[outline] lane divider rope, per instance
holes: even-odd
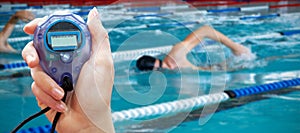
[[[190,98],[174,101],[157,104],[136,108],[121,111],[113,112],[112,115],[112,119],[114,123],[123,122],[130,120],[142,119],[144,118],[162,116],[166,115],[170,115],[182,112],[195,110],[205,106],[214,104],[224,102],[230,99],[253,95],[254,94],[258,94],[263,93],[274,90],[286,88],[300,85],[300,78],[296,78],[294,79],[286,80],[260,85],[232,90],[226,90],[223,92],[211,94]],[[19,132],[26,132],[47,133],[51,129],[51,125],[44,125],[46,126],[31,127],[33,128],[24,129]]]
[[[125,61],[135,59],[143,55],[148,55],[155,56],[159,55],[163,53],[167,53],[171,50],[173,46],[171,45],[167,45],[169,46],[163,46],[159,47],[149,48],[134,50],[130,50],[114,52],[113,51],[112,56],[115,62],[121,61]],[[5,64],[0,64],[0,70],[10,69],[23,68],[27,67],[27,64],[23,61],[16,61],[18,62],[14,62]],[[292,36],[290,35],[300,34],[300,29],[296,29],[294,30],[288,30],[277,32],[271,35],[273,35]],[[30,37],[24,37],[20,38],[11,38],[10,42],[11,41],[13,41],[15,42],[19,40],[23,40],[22,41],[29,39],[33,39]],[[198,50],[197,52],[199,52]]]
[[[129,120],[138,119],[154,116],[159,116],[169,114],[175,114],[181,112],[190,111],[194,108],[197,108],[205,106],[205,105],[219,103],[225,101],[229,99],[229,96],[225,93],[215,93],[217,94],[212,94],[196,97],[180,100],[153,105],[146,106],[144,107],[131,109],[112,113],[112,118],[114,122],[120,122]]]
[[[10,14],[10,15],[15,13],[15,10],[34,9],[51,9],[51,8],[55,9],[59,6],[61,9],[74,8],[78,8],[82,10],[82,12],[78,12],[76,13],[82,15],[86,15],[89,13],[85,10],[89,10],[93,8],[93,6],[72,6],[68,4],[64,4],[46,5],[40,5],[30,6],[26,4],[6,4],[0,8],[0,14]],[[200,10],[197,12],[206,13],[216,13],[237,12],[253,11],[262,10],[267,10],[275,8],[296,7],[300,6],[300,3],[295,3],[291,4],[287,4],[269,5],[256,6],[242,7],[232,7],[228,8],[216,9]],[[184,5],[180,4],[181,5],[164,6],[160,6],[140,7],[130,7],[125,10],[125,11],[130,12],[163,12],[167,10],[178,9],[188,9],[192,6],[188,5]],[[112,5],[111,9],[115,9],[117,7],[121,7],[125,8],[123,4],[119,4],[115,5]],[[110,9],[109,6],[97,6],[101,9]],[[184,12],[186,11],[182,11],[180,12]]]
[[[170,114],[175,113],[189,111],[193,109],[197,109],[204,106],[218,103],[223,102],[231,98],[237,98],[250,95],[257,94],[279,89],[300,85],[300,78],[294,78],[296,79],[286,80],[260,85],[249,87],[242,88],[234,90],[227,90],[223,92],[219,93],[205,95],[186,99],[169,102],[153,105],[137,108],[121,111],[112,113],[112,118],[114,122],[120,122],[128,120],[139,119],[141,119],[147,117],[162,115]]]
[[[28,65],[27,64],[25,61],[16,61],[18,62],[14,62],[5,64],[0,64],[0,70],[10,69],[23,68],[27,68]]]

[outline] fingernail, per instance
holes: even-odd
[[[26,58],[26,60],[28,64],[32,62],[33,60],[34,62],[34,57],[31,55],[27,55]]]
[[[58,104],[57,108],[59,112],[66,112],[68,110],[66,105],[63,103],[59,103],[61,104]]]
[[[58,88],[54,88],[53,90],[53,94],[55,97],[55,98],[59,99],[63,97],[64,93],[65,92],[63,92],[59,89]]]
[[[95,6],[92,10],[92,16],[94,17],[99,15],[99,13],[96,7]]]

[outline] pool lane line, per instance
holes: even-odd
[[[160,3],[158,6],[157,2],[139,3],[138,4],[134,3],[121,3],[110,5],[102,5],[106,3],[100,2],[101,3],[97,2],[92,3],[94,7],[95,6],[102,7],[107,7],[112,6],[112,8],[120,7],[122,8],[127,7],[136,8],[135,5],[137,6],[150,7],[161,7],[163,11],[164,8],[168,9],[172,8],[171,9],[177,8],[175,9],[182,8],[188,8],[191,6],[195,7],[208,6],[220,6],[225,5],[254,4],[261,2],[265,2],[263,1],[247,2],[240,2],[232,1],[224,3],[220,3],[204,4],[203,6],[202,1],[200,4],[196,3],[192,3],[186,4],[183,2],[174,1],[176,5],[170,5],[172,6],[166,5],[162,5],[165,4],[163,1],[158,3]],[[36,9],[45,8],[58,8],[56,7],[65,8],[77,8],[88,9],[85,7],[93,7],[89,4],[85,4],[87,5],[82,4],[78,4],[76,1],[76,3],[70,4],[60,3],[62,4],[56,4],[46,3],[48,4],[43,3],[37,4],[39,3],[25,3],[15,4],[5,3],[0,6],[0,9],[5,10],[21,10],[31,8],[38,8]],[[297,6],[297,4],[283,4],[279,5],[271,5],[275,7],[272,8],[284,7],[289,6]],[[264,1],[266,2],[274,2],[272,1]],[[84,5],[82,6],[77,6],[79,5]]]
[[[18,10],[34,9],[52,8],[59,9],[57,8],[61,9],[64,9],[72,7],[68,4],[58,4],[42,5],[44,4],[38,5],[29,5],[25,3],[23,4],[13,4],[5,3],[1,5],[0,10],[3,11],[12,11],[8,13],[13,13]]]
[[[218,9],[198,10],[200,11],[198,12],[215,13],[219,13],[236,12],[253,11],[262,10],[266,10],[276,8],[292,7],[296,7],[300,6],[300,3],[295,3],[297,4],[288,4],[270,5],[257,6],[241,7],[234,7]],[[140,8],[131,8],[127,9],[127,11],[136,12],[144,12],[148,11],[155,12],[162,12],[161,7],[144,7]]]
[[[174,12],[163,12],[153,13],[149,13],[133,16],[133,18],[151,17],[160,17],[163,15],[160,14],[168,13],[164,15],[164,16],[169,15],[180,14],[191,13],[195,14],[196,13],[206,14],[207,13],[216,13],[233,12],[249,11],[264,10],[264,9],[267,10],[268,8],[268,6],[255,6],[251,7],[235,7],[220,9],[216,9],[200,10],[196,10],[196,9],[192,11],[188,11]],[[82,14],[79,10],[78,14],[83,15],[87,15],[87,12],[82,12]]]
[[[156,23],[146,24],[146,26],[151,28],[160,27],[166,27],[183,26],[195,24],[199,24],[203,22],[199,21],[186,21],[184,22],[179,22],[161,23]],[[259,15],[252,15],[239,17],[239,18],[237,19],[246,21],[249,20],[261,20],[275,18],[283,16],[285,16],[288,14],[272,13],[271,14]],[[150,14],[140,15],[136,15],[137,17],[134,16],[133,18],[137,19],[141,19],[145,17],[163,17],[173,13],[168,13],[166,14]]]
[[[249,104],[253,104],[255,101],[255,104],[259,104],[261,103],[256,103],[265,100],[273,100],[273,97],[268,97],[268,95],[272,95],[280,97],[283,95],[297,91],[299,91],[299,87],[293,87],[289,88],[281,89],[262,93],[254,95],[246,96],[238,98],[231,99],[221,103],[217,106],[213,104],[214,105],[210,105],[203,107],[201,107],[190,112],[184,112],[178,113],[174,115],[168,115],[165,117],[160,117],[158,118],[140,122],[130,121],[130,123],[132,122],[136,125],[140,125],[137,127],[129,127],[129,129],[139,130],[140,129],[148,129],[152,127],[157,127],[163,129],[168,128],[174,126],[174,123],[168,123],[169,121],[178,120],[177,117],[180,116],[184,116],[186,117],[182,119],[183,124],[184,123],[186,122],[197,121],[202,123],[209,119],[208,118],[217,113],[222,113],[224,111],[233,110],[231,109],[238,108],[238,110],[242,106]]]
[[[163,17],[168,15],[172,15],[174,13],[169,12],[165,12],[163,13],[149,14],[144,14],[133,16],[134,19],[137,19],[147,17]]]
[[[114,52],[111,54],[115,62],[120,61],[131,60],[138,57],[142,55],[149,55],[154,56],[158,55],[162,53],[167,53],[171,50],[173,46],[171,45],[167,45],[169,46],[164,46],[151,48],[147,48],[134,50],[130,50]],[[3,70],[21,68],[27,68],[27,63],[26,65],[25,61],[16,61],[18,62],[14,62],[5,64],[0,64],[0,71]],[[297,34],[300,34],[300,29],[296,29],[294,30],[288,30],[276,32],[273,34],[284,36],[289,36]]]
[[[278,8],[291,7],[296,7],[300,6],[300,3],[296,3],[294,4],[287,4],[275,5],[271,5],[268,7],[272,9],[273,8]]]
[[[128,3],[121,3],[125,6],[123,7],[130,7],[134,8],[139,7],[147,7],[160,6],[160,7],[165,5],[168,6],[170,5],[166,5],[166,1],[162,0],[163,1],[159,0],[161,1],[154,1],[148,0],[150,1],[139,1]],[[171,6],[185,5],[187,6],[186,2],[181,1],[179,0],[180,1],[173,0]]]
[[[19,62],[15,62],[4,64],[0,64],[0,70],[12,69],[21,68],[27,68],[28,66],[26,62],[24,61],[17,61]]]
[[[278,13],[273,13],[271,14],[262,15],[254,16],[246,16],[238,18],[241,20],[257,20],[264,19],[273,18],[280,17],[280,14]]]
[[[191,111],[205,106],[223,102],[228,100],[231,99],[243,97],[261,93],[270,91],[275,90],[291,87],[300,85],[300,78],[294,78],[296,79],[285,80],[277,82],[249,87],[242,88],[233,90],[226,90],[223,92],[205,95],[191,98],[183,99],[175,101],[162,103],[143,107],[130,109],[116,112],[113,112],[112,115],[113,122],[122,122],[130,120],[139,119],[150,117],[167,115],[174,114],[187,111]]]
[[[95,6],[72,6],[68,4],[63,4],[43,5],[37,5],[17,4],[5,4],[5,6],[1,7],[2,11],[4,11],[5,12],[0,12],[0,14],[10,14],[8,15],[14,14],[16,10],[33,9],[47,9],[55,8],[59,7],[65,9],[73,7],[74,8],[78,8],[84,11],[76,12],[76,13],[80,15],[87,15],[88,13],[89,12],[85,10],[89,10],[91,9]],[[253,11],[262,10],[266,10],[276,8],[292,7],[296,7],[300,6],[300,3],[294,3],[292,4],[288,4],[268,5],[258,6],[238,7],[233,7],[227,8],[217,9],[199,10],[199,12],[212,13],[219,13],[234,12]],[[191,7],[189,5],[185,5],[179,4],[180,5],[168,6],[158,6],[140,7],[134,8],[136,7],[127,8],[126,11],[129,12],[160,12],[168,10],[177,9],[187,9]],[[101,6],[97,6],[100,8],[101,10]],[[118,4],[121,5],[123,4]]]
[[[298,30],[290,30],[282,31],[278,32],[279,34],[284,36],[288,36],[296,34],[300,34],[300,29]]]
[[[53,125],[49,124],[48,125],[33,127],[31,127],[27,129],[22,129],[17,132],[20,133],[50,133],[52,126]]]
[[[223,1],[218,3],[214,2],[209,3],[197,2],[189,3],[191,6],[196,7],[207,7],[211,6],[209,7],[225,6],[240,6],[247,5],[264,4],[270,4],[271,2],[275,2],[277,3],[281,1],[277,0],[265,0],[259,1],[255,0],[257,1],[244,1],[246,2],[242,1]],[[271,6],[274,6],[284,7],[291,6],[295,6],[295,4],[276,4],[278,5],[273,4],[275,5],[270,5],[270,7],[275,8]],[[297,4],[299,4],[295,2],[300,2],[296,0],[289,0],[289,2],[293,2]]]
[[[259,15],[254,15],[256,16],[251,15],[249,16],[245,16],[239,17],[239,20],[243,20],[247,21],[248,20],[259,20],[275,18],[287,15],[288,14],[272,13],[271,14]],[[202,22],[200,21],[187,21],[183,22],[179,22],[163,23],[158,23],[146,24],[147,27],[164,27],[185,26],[185,24],[199,24]],[[139,19],[145,17],[165,17],[159,14],[157,15],[153,14],[149,14],[151,15],[138,15],[137,19],[138,17]],[[165,15],[167,15],[166,13]]]
[[[227,101],[231,99],[241,98],[253,95],[281,89],[300,85],[300,78],[293,79],[287,80],[260,85],[232,90],[226,90],[222,93],[218,93],[205,95],[191,98],[158,104],[137,108],[115,112],[112,113],[112,118],[114,123],[127,121],[130,120],[139,119],[147,117],[162,115],[174,114],[186,111],[196,110],[207,105],[210,105]],[[51,125],[38,126],[20,130],[20,132],[27,132],[27,131],[39,133],[48,133],[51,129]]]
[[[173,27],[185,26],[199,24],[202,22],[196,21],[188,21],[186,22],[180,22],[164,23],[158,23],[146,24],[146,27],[151,28],[166,28],[170,27],[168,28]]]
[[[289,80],[284,80],[277,82],[270,83],[256,86],[248,87],[232,90],[225,90],[224,92],[231,98],[238,98],[251,95],[257,94],[273,90],[277,90],[278,89],[292,87],[300,85],[300,78],[297,78]]]
[[[25,36],[23,37],[19,37],[9,38],[6,40],[10,43],[12,43],[24,41],[32,40],[34,38],[31,36]]]
[[[248,3],[250,2],[244,2],[230,1],[225,1],[221,3],[202,3],[204,2],[198,3],[191,3],[190,2],[191,6],[196,7],[206,7],[210,6],[211,7],[222,6],[226,6],[231,5],[229,6],[238,5],[252,4],[256,4],[254,2]]]
[[[115,52],[112,53],[112,58],[113,56],[114,61],[123,60],[121,61],[127,60],[131,60],[135,57],[139,57],[137,56],[145,54],[150,55],[157,55],[162,53],[162,52],[166,53],[170,51],[172,47],[173,46],[161,46],[163,47],[148,48],[144,49],[132,50],[121,51]],[[13,62],[5,64],[0,64],[0,71],[2,70],[6,70],[22,68],[28,68],[28,66],[25,61],[21,60],[19,61]]]
[[[202,22],[198,21],[189,21],[185,22],[181,22],[163,23],[158,23],[146,24],[145,27],[152,28],[170,28],[182,26],[187,26],[192,25],[199,24]],[[269,15],[255,16],[241,17],[240,19],[246,20],[257,19],[265,19],[269,18],[276,17],[280,16],[280,14],[271,14]],[[14,43],[16,42],[27,41],[31,40],[34,38],[31,36],[23,36],[25,37],[20,37],[8,38],[8,40],[6,40],[10,43]],[[275,33],[279,33],[281,35],[287,36],[291,35],[298,34],[300,33],[298,29],[294,30],[287,30],[275,32]],[[22,26],[21,24],[20,26]]]
[[[181,14],[186,15],[187,13],[190,14],[206,14],[209,12],[217,13],[228,12],[247,11],[251,11],[258,10],[267,9],[267,6],[260,6],[256,7],[246,7],[241,9],[236,7],[224,9],[219,9],[201,10],[195,10],[179,12],[167,12],[149,13],[144,13],[138,14],[140,13],[134,14],[130,13],[130,14],[123,13],[123,15],[132,15],[132,18],[135,19],[139,19],[153,17],[166,17],[172,15],[179,15]],[[269,18],[278,17],[281,15],[286,15],[284,14],[276,13],[273,13],[269,14],[254,16],[243,16],[239,18],[240,20],[255,19],[262,19]],[[90,11],[77,11],[72,13],[82,16],[86,16],[89,12]]]
[[[283,13],[285,14],[275,13],[270,13],[272,14],[258,15],[254,15],[242,16],[237,19],[242,20],[246,20],[244,21],[251,20],[261,20],[275,18],[285,16],[287,16],[291,14],[287,14]],[[199,24],[203,22],[199,21],[186,21],[184,22],[178,22],[162,23],[158,23],[146,24],[147,27],[159,27],[161,24],[161,27],[171,27],[172,25],[175,26],[184,26],[183,24],[187,23],[190,24]],[[151,14],[151,17],[154,17],[155,15],[156,14]],[[294,13],[297,15],[299,15],[299,13]],[[158,15],[157,17],[162,17]],[[147,15],[143,15],[146,16],[147,18]]]

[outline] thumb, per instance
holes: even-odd
[[[105,30],[100,20],[100,17],[98,12],[96,8],[94,8],[89,12],[88,17],[88,19],[87,24],[89,28],[92,38],[92,53],[91,58],[94,59],[94,60],[96,64],[105,62],[110,61],[111,63],[112,59],[111,54],[111,50],[109,40],[107,31]]]

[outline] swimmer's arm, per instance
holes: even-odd
[[[196,67],[195,71],[196,70],[208,71],[212,71],[212,68],[210,67]]]
[[[192,69],[196,70],[205,71],[214,71],[214,68],[211,66],[201,67],[203,66],[194,66],[193,64]]]
[[[232,69],[228,68],[224,62],[221,63],[212,65],[204,67],[196,66],[195,66],[192,68],[196,70],[207,71],[211,72],[214,71],[235,71],[235,69]]]
[[[19,18],[15,15],[13,15],[13,17],[12,15],[7,23],[4,27],[0,34],[1,34],[1,37],[2,41],[6,41],[11,34],[13,30],[16,23],[18,22]]]
[[[226,46],[231,49],[232,52],[236,55],[240,55],[244,53],[250,53],[250,50],[242,45],[238,44],[234,42],[223,34],[213,28],[209,26],[204,26],[196,30],[185,38],[182,44],[184,44],[189,51],[191,50],[201,42],[205,38],[209,38],[218,42],[220,42]]]
[[[16,24],[19,20],[21,20],[25,22],[29,22],[27,21],[34,19],[34,15],[29,11],[23,10],[19,11],[18,11],[13,15],[12,15],[7,23],[4,27],[0,34],[1,34],[1,37],[2,41],[7,41],[8,38],[11,34]]]

